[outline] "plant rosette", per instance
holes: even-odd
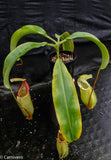
[[[3,73],[3,78],[4,86],[9,89],[10,89],[15,99],[16,100],[10,84],[9,82],[10,72],[14,64],[20,59],[22,63],[21,57],[29,51],[35,48],[49,46],[54,48],[56,52],[56,56],[57,58],[55,63],[54,64],[52,76],[52,95],[55,111],[59,126],[60,132],[61,133],[64,140],[64,142],[70,143],[80,138],[82,131],[82,121],[79,101],[77,91],[71,75],[62,61],[60,57],[60,47],[61,45],[64,51],[69,51],[73,52],[74,50],[74,44],[73,40],[78,38],[79,39],[81,38],[89,40],[96,44],[99,48],[102,55],[102,61],[98,71],[97,74],[96,78],[92,87],[89,84],[86,80],[90,78],[90,76],[89,75],[81,76],[78,80],[78,84],[80,88],[81,96],[81,98],[84,104],[87,105],[87,108],[90,109],[94,108],[97,101],[96,98],[94,90],[95,85],[97,81],[100,71],[106,68],[109,62],[109,53],[105,45],[95,36],[87,32],[76,32],[71,34],[71,36],[68,32],[64,32],[61,36],[56,34],[55,35],[56,40],[49,36],[44,29],[38,26],[32,25],[26,25],[14,32],[11,38],[10,48],[10,52],[7,56],[4,62]],[[19,41],[23,36],[27,35],[29,34],[38,34],[45,37],[46,38],[51,41],[51,43],[47,42],[27,42],[22,44],[18,46],[17,45]],[[59,157],[63,157],[63,155],[67,156],[68,152],[63,149],[62,156]],[[87,95],[89,96],[84,96]]]

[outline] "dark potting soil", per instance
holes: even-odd
[[[66,53],[61,53],[60,55],[60,59],[65,63],[69,62],[73,60],[73,55],[65,54]],[[57,58],[57,55],[56,55],[52,57],[51,60],[52,62],[56,62]]]
[[[31,85],[31,95],[33,102],[35,110],[33,120],[29,121],[24,119],[16,103],[13,99],[9,91],[4,88],[5,87],[0,86],[0,146],[0,156],[6,155],[9,156],[22,156],[24,160],[59,160],[58,155],[56,148],[56,140],[58,128],[58,125],[53,123],[53,119],[51,117],[52,108],[53,106],[51,94],[51,81],[35,84]],[[98,101],[96,107],[92,110],[87,110],[85,106],[80,101],[81,105],[80,104],[81,109],[83,125],[82,134],[79,140],[69,144],[69,156],[64,160],[110,160],[111,158],[111,98],[111,84],[110,86],[111,78],[111,66],[109,65],[106,69],[100,72],[99,78],[95,88],[95,91],[97,95]],[[94,78],[89,82],[93,83],[96,76],[97,70],[87,72],[93,74]],[[16,91],[16,88],[13,84],[13,87]]]

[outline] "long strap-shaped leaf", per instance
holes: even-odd
[[[82,129],[82,123],[81,118],[80,107],[77,94],[76,89],[71,76],[67,70],[67,69],[63,62],[58,58],[55,64],[53,72],[52,89],[53,100],[56,113],[60,128],[60,130],[63,136],[66,141],[71,142],[78,139],[80,137]]]
[[[16,48],[18,41],[24,36],[28,34],[39,34],[45,36],[47,35],[46,31],[40,27],[35,25],[28,25],[24,26],[13,33],[12,37],[11,38],[10,47],[10,51],[11,51]]]
[[[68,37],[66,38],[69,39],[75,39],[80,38],[87,39],[95,43],[99,48],[102,54],[102,62],[100,68],[101,69],[105,69],[109,62],[109,54],[107,49],[103,43],[95,36],[89,33],[85,32],[76,32],[72,34]]]
[[[38,48],[46,45],[48,44],[45,42],[38,43],[34,42],[29,42],[22,44],[17,47],[11,52],[9,53],[4,62],[3,73],[4,84],[6,88],[10,88],[9,79],[9,75],[11,70],[17,59],[24,55],[26,53],[30,50],[34,48]]]
[[[66,38],[69,39],[73,39],[80,38],[87,39],[95,43],[99,48],[101,52],[102,56],[102,62],[100,67],[97,73],[97,75],[93,85],[89,100],[89,102],[87,108],[90,109],[90,102],[93,91],[99,75],[100,71],[101,70],[106,68],[109,62],[110,57],[109,54],[108,50],[107,49],[103,43],[95,36],[89,33],[85,32],[76,32],[74,33],[68,37]]]

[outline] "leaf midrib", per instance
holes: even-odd
[[[63,81],[63,75],[60,63],[60,58],[59,60],[59,67],[61,74],[60,74],[62,78],[61,79],[62,83],[62,87],[64,92],[63,91],[64,95],[65,102],[66,106],[65,104],[66,108],[65,106],[67,112],[69,124],[70,126],[71,136],[73,137],[72,131],[71,127],[72,129],[71,124],[71,122],[68,110],[68,105],[66,100],[67,98],[66,99],[65,89]]]

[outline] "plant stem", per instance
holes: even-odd
[[[57,42],[56,46],[56,50],[57,56],[59,59],[59,44]]]
[[[59,59],[59,53],[60,41],[60,36],[58,36],[56,44],[56,50],[57,56]]]
[[[60,40],[59,45],[60,45],[64,43],[65,41],[66,43],[66,39],[65,39],[61,41]]]
[[[56,41],[52,38],[50,36],[46,35],[45,37],[52,41],[52,42],[56,43]]]
[[[47,45],[52,47],[56,48],[56,45],[55,44],[47,43]]]

